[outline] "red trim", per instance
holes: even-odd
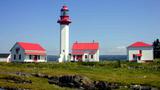
[[[91,54],[92,55],[96,53],[97,51],[98,50],[94,51],[88,51],[90,50],[86,51],[73,51],[72,54],[75,55],[83,55],[85,53]]]
[[[73,55],[83,55],[85,53],[83,52],[72,52]]]
[[[135,54],[135,56],[142,56],[142,54]]]
[[[69,25],[71,23],[71,19],[70,21],[69,16],[60,16],[60,20],[57,21],[57,23],[59,23],[63,25],[64,24],[65,25]]]
[[[25,52],[26,55],[41,55],[46,56],[46,53],[42,52]]]

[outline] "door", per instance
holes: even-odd
[[[77,60],[80,62],[82,62],[82,55],[77,55]]]
[[[37,62],[37,60],[38,56],[36,54],[34,57],[34,61]]]

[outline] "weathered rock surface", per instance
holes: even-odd
[[[51,84],[55,84],[60,86],[63,87],[77,88],[86,89],[93,89],[94,87],[93,81],[86,77],[81,76],[77,75],[69,75],[71,76],[66,75],[64,76],[57,77],[53,77],[49,78],[49,81],[47,81]]]
[[[61,86],[61,87],[65,87],[76,88],[86,90],[108,90],[115,89],[119,88],[119,85],[116,83],[110,83],[103,81],[95,81],[91,80],[88,78],[83,76],[77,75],[64,75],[66,76],[54,77],[49,78],[48,82],[51,84],[55,84]]]
[[[91,80],[88,78],[83,76],[77,75],[63,75],[65,76],[61,76],[57,77],[58,76],[48,78],[49,80],[48,79],[49,84],[54,84],[58,85],[62,87],[67,87],[80,89],[85,90],[105,90],[120,89],[124,89],[124,88],[132,90],[158,90],[158,88],[155,88],[148,85],[123,85],[119,83],[108,82],[104,81],[95,81]]]

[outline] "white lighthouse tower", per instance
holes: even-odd
[[[68,11],[69,11],[67,6],[63,6],[61,10],[61,15],[59,20],[57,21],[60,25],[60,53],[59,62],[67,62],[69,59],[69,25],[71,22],[70,17],[69,19]]]

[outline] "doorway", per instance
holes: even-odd
[[[34,61],[36,62],[38,58],[38,56],[36,55],[34,55]]]

